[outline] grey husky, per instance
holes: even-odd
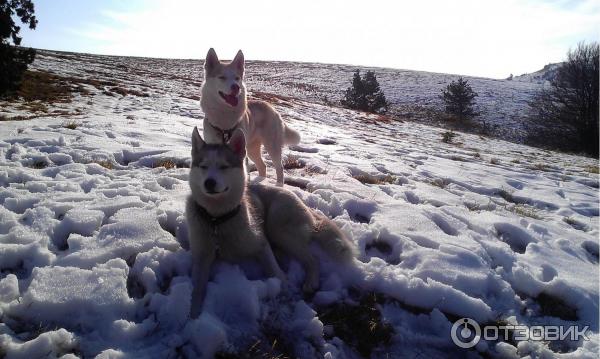
[[[208,143],[222,143],[228,140],[235,129],[239,128],[243,129],[247,139],[246,148],[248,157],[256,166],[259,176],[266,177],[266,167],[261,154],[262,144],[270,156],[275,169],[278,185],[283,185],[284,179],[282,160],[282,147],[286,144],[297,144],[301,141],[299,133],[287,126],[275,109],[266,102],[247,100],[244,79],[245,67],[244,56],[241,49],[230,63],[221,63],[212,47],[208,52],[204,66],[205,73],[201,93],[201,106],[205,116],[203,127],[204,140]]]
[[[195,127],[192,136],[192,161],[189,178],[191,192],[186,203],[186,213],[189,232],[189,240],[193,266],[192,273],[193,289],[191,314],[193,318],[199,314],[212,264],[217,258],[230,262],[238,262],[244,259],[254,258],[262,264],[266,276],[276,276],[285,284],[287,276],[281,269],[272,251],[272,246],[300,262],[304,268],[306,275],[303,285],[304,292],[312,292],[319,287],[319,262],[308,246],[315,240],[335,262],[350,263],[355,255],[355,247],[330,219],[311,210],[292,192],[282,187],[247,183],[245,164],[246,145],[243,130],[237,129],[226,144],[206,144]]]

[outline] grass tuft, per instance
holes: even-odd
[[[326,308],[319,315],[319,317],[324,324],[333,327],[333,335],[340,338],[347,344],[358,352],[363,358],[370,358],[376,349],[383,349],[389,344],[394,333],[393,327],[383,319],[379,308],[379,303],[380,299],[377,294],[373,293],[361,298],[358,305],[353,305],[345,303],[338,303]]]
[[[542,219],[542,218],[539,214],[538,215],[539,211],[533,207],[525,205],[519,204],[511,208],[511,211],[521,216],[528,217],[535,219]]]
[[[299,156],[290,154],[292,155],[290,155],[286,156],[283,161],[283,165],[284,169],[297,169],[304,168],[306,165],[305,161],[300,159]]]
[[[153,168],[157,168],[162,167],[166,169],[172,169],[177,167],[177,165],[173,160],[169,159],[162,159],[153,163]]]
[[[71,120],[62,124],[62,127],[65,128],[69,129],[74,130],[79,126],[79,123],[73,120]]]
[[[113,163],[111,161],[107,160],[102,160],[93,162],[107,169],[112,170],[114,167]]]
[[[377,176],[366,173],[361,173],[357,174],[354,174],[350,176],[363,184],[374,184],[378,185],[385,184],[392,184],[396,183],[397,179],[396,177],[388,174],[383,176]]]

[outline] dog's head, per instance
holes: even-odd
[[[220,62],[214,49],[212,47],[208,52],[204,63],[205,77],[203,88],[203,96],[206,95],[205,91],[209,91],[209,95],[216,95],[227,105],[235,108],[241,103],[242,98],[246,95],[243,81],[244,77],[244,55],[240,49],[234,59],[229,63]]]
[[[239,200],[244,192],[246,180],[246,171],[244,165],[244,161],[246,153],[245,146],[246,145],[244,132],[240,129],[236,130],[227,144],[206,144],[198,132],[197,128],[194,127],[192,138],[192,160],[189,179],[189,183],[193,194],[205,200]]]

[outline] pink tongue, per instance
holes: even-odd
[[[223,93],[219,91],[219,93],[221,96],[230,106],[235,107],[236,107],[238,103],[238,99],[236,95],[232,94],[223,94]]]
[[[236,107],[238,103],[238,99],[237,96],[233,95],[226,95],[225,98],[226,102],[232,106],[232,107]]]

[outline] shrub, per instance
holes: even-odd
[[[352,86],[347,89],[344,97],[341,101],[342,106],[352,109],[375,113],[385,113],[388,108],[388,103],[383,92],[381,90],[375,75],[372,71],[367,71],[365,75],[361,78],[360,71],[357,69],[353,76]]]
[[[599,134],[599,86],[598,82],[599,74],[599,45],[596,41],[590,44],[579,43],[575,50],[569,50],[566,61],[558,68],[554,77],[550,79],[550,85],[538,93],[530,103],[531,112],[527,142],[534,145],[540,145],[570,151],[582,151],[598,158]]]
[[[442,134],[442,142],[447,143],[452,143],[454,138],[458,135],[457,134],[451,130],[443,133]]]
[[[465,80],[460,76],[457,81],[453,81],[442,91],[442,95],[439,96],[445,102],[445,109],[446,113],[453,115],[461,119],[469,119],[479,115],[473,110],[474,98],[479,95],[473,91],[467,80]]]
[[[37,24],[37,20],[34,15],[34,6],[31,0],[0,0],[0,75],[0,95],[4,95],[17,89],[21,81],[23,74],[29,64],[33,62],[36,52],[32,49],[19,48],[22,39],[19,35],[20,27],[15,24],[14,17],[18,18],[24,24],[28,24],[30,29],[35,29]]]

